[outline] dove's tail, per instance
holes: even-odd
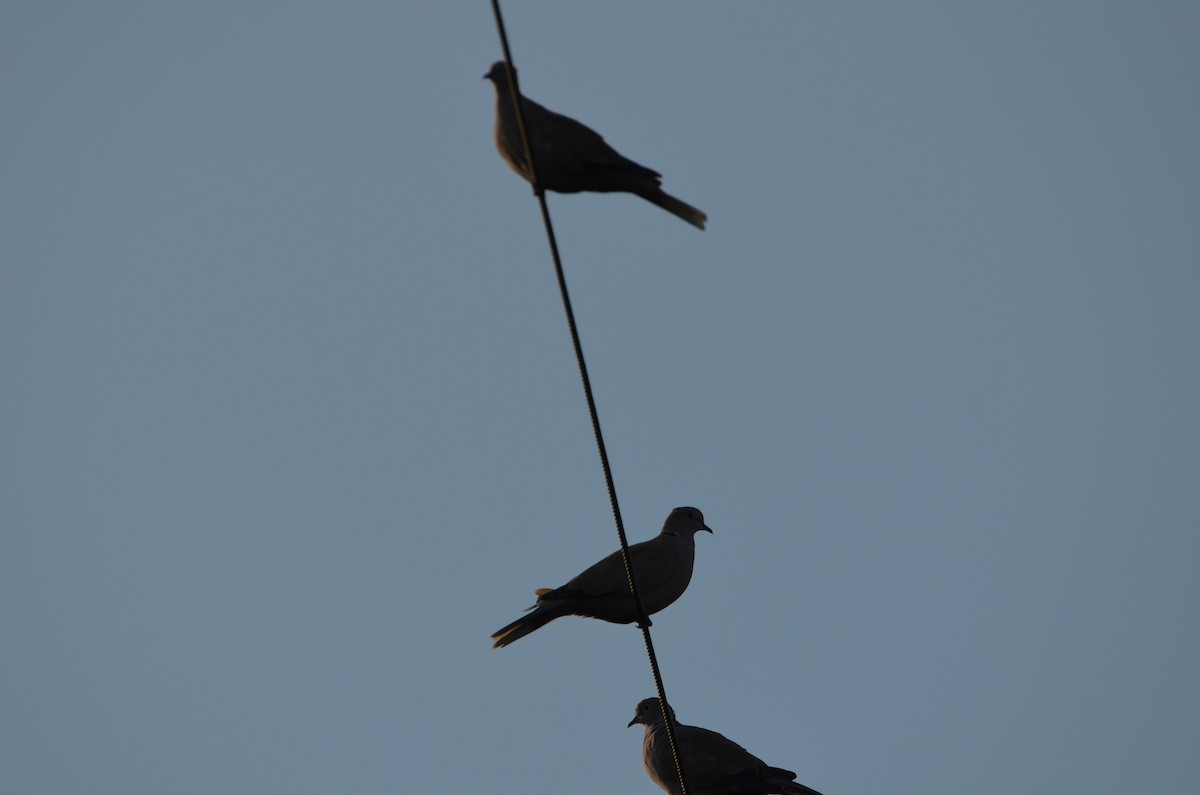
[[[500,648],[506,646],[544,626],[558,617],[569,614],[568,610],[561,605],[538,604],[534,607],[533,611],[511,623],[492,634],[493,648]]]
[[[772,784],[779,789],[770,791],[776,791],[790,795],[822,795],[819,792],[789,779],[794,778],[795,774],[784,770],[775,769],[777,772],[786,774],[786,776],[777,778]]]
[[[698,209],[670,195],[658,188],[648,188],[635,191],[639,196],[677,216],[701,230],[705,229],[707,218],[706,214]]]

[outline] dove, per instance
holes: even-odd
[[[538,183],[543,188],[562,193],[593,192],[627,192],[635,194],[703,230],[707,219],[705,213],[662,191],[660,174],[620,155],[596,132],[578,121],[551,111],[528,98],[521,97],[523,115],[533,151]],[[484,77],[492,82],[496,90],[495,144],[503,159],[523,178],[531,180],[504,62],[495,62]]]
[[[719,733],[702,728],[678,724],[672,708],[671,715],[689,795],[821,795],[817,791],[795,782],[796,773],[768,765]],[[659,699],[647,697],[636,706],[634,719],[627,725],[643,724],[646,728],[643,743],[643,762],[649,776],[658,786],[670,795],[681,795],[678,773],[670,746]]]
[[[537,600],[526,615],[492,634],[493,648],[506,646],[562,616],[577,615],[622,624],[633,623],[639,619],[635,602],[631,594],[621,552],[617,550],[558,588],[536,589]],[[698,508],[680,507],[671,511],[657,537],[630,546],[629,553],[640,596],[647,615],[657,613],[677,600],[687,588],[692,577],[695,549],[694,534],[699,531],[711,532]]]

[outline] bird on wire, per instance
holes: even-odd
[[[578,121],[551,111],[530,99],[521,97],[522,109],[534,156],[538,185],[542,188],[561,193],[592,192],[627,192],[635,194],[703,230],[708,219],[704,212],[662,191],[660,174],[624,157],[607,144],[599,134]],[[508,74],[503,61],[497,61],[483,77],[493,82],[496,91],[495,144],[501,156],[523,178],[532,181],[511,94]]]
[[[630,589],[622,556],[619,549],[588,568],[561,587],[536,589],[537,600],[526,615],[492,634],[493,648],[506,646],[562,616],[573,615],[595,618],[613,623],[626,624],[638,621],[640,617]],[[678,507],[669,514],[658,536],[629,547],[630,559],[640,596],[647,615],[657,613],[677,600],[687,588],[692,576],[695,552],[694,533],[701,531],[712,533],[699,510],[691,507]]]
[[[821,795],[817,791],[795,782],[796,773],[770,766],[721,734],[703,728],[678,724],[672,708],[671,715],[689,795]],[[635,718],[627,725],[643,724],[646,728],[643,743],[643,762],[649,776],[658,786],[670,795],[681,795],[678,772],[669,742],[659,698],[646,698],[635,707]]]

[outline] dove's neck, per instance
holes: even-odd
[[[670,537],[674,539],[678,539],[681,538],[685,540],[689,540],[694,538],[694,533],[688,532],[680,532],[673,529],[665,529],[660,532],[660,535]]]
[[[496,85],[497,99],[500,104],[507,107],[507,111],[510,115],[514,115],[513,107],[512,92],[508,84]],[[519,95],[522,102],[526,101],[523,96]]]

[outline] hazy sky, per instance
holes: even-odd
[[[1194,793],[1200,789],[1200,367],[1200,8],[1193,2],[544,2],[507,3],[509,33],[527,94],[598,129],[622,153],[665,174],[665,189],[709,213],[705,233],[630,195],[550,197],[631,541],[651,537],[674,506],[697,505],[717,533],[698,537],[696,575],[684,598],[656,618],[653,637],[679,719],[720,731],[824,794]],[[491,147],[492,87],[480,77],[500,53],[488,3],[114,2],[5,3],[0,10],[0,364],[0,788],[15,795],[457,792],[655,794],[640,762],[641,729],[624,727],[653,685],[636,628],[566,618],[499,652],[487,635],[617,544],[535,199]]]

